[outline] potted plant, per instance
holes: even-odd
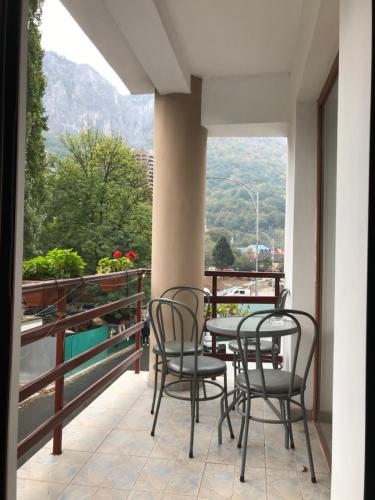
[[[34,283],[54,279],[61,279],[82,276],[86,264],[80,255],[72,249],[56,249],[50,251],[44,256],[40,256],[27,260],[23,261],[23,284]],[[57,287],[25,294],[24,297],[27,307],[37,307],[51,305],[57,301],[58,294]]]
[[[134,266],[134,262],[137,257],[136,253],[130,250],[123,255],[120,250],[116,250],[111,257],[104,257],[98,261],[97,270],[97,274],[105,274],[128,270]],[[121,276],[111,277],[100,282],[103,291],[110,292],[119,290],[126,283],[126,275]]]

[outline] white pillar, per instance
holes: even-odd
[[[206,152],[207,140],[207,130],[201,126],[201,101],[202,81],[192,76],[191,87],[191,94],[174,94],[162,95],[155,93],[155,154],[153,208],[152,251],[152,281],[151,292],[152,298],[157,298],[166,289],[173,286],[191,286],[202,287],[204,273],[205,207]],[[150,373],[152,370],[153,356],[150,355]],[[153,343],[151,338],[151,349]]]

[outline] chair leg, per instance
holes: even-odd
[[[207,399],[207,394],[205,381],[203,380],[202,384],[203,388],[203,390],[204,398]]]
[[[242,452],[241,470],[240,477],[240,481],[244,483],[244,477],[246,461],[247,445],[248,439],[250,410],[251,400],[248,394],[247,393],[246,406],[245,419],[244,440]]]
[[[289,425],[286,423],[284,423],[285,437],[285,448],[288,449],[289,449]],[[279,400],[280,409],[282,417],[284,421],[286,420],[286,416],[285,401],[283,400]]]
[[[227,386],[227,375],[225,371],[224,376],[224,396],[225,410],[226,412],[228,425],[231,438],[234,439],[234,435],[228,410],[228,405]]]
[[[154,436],[155,434],[155,430],[159,412],[162,395],[163,391],[164,391],[164,387],[166,375],[165,371],[163,369],[162,373],[162,377],[161,382],[158,399],[157,403],[156,410],[154,417],[153,425],[152,427],[151,436]]]
[[[244,429],[245,421],[245,400],[243,400],[242,403],[242,412],[240,429],[239,436],[237,444],[237,447],[240,448],[242,447],[242,442]]]
[[[287,417],[289,421],[290,421],[288,425],[289,429],[290,446],[293,450],[295,448],[293,435],[291,419],[290,401],[288,400],[286,404],[287,404]]]
[[[303,395],[301,395],[301,405],[303,418],[304,428],[306,439],[308,454],[310,468],[311,474],[311,481],[316,484],[316,479],[314,467],[313,462],[311,446],[308,427],[306,412],[305,406],[304,399]]]
[[[190,439],[190,443],[189,458],[193,458],[193,451],[194,435],[195,413],[196,403],[197,389],[196,385],[197,385],[195,378],[191,385],[191,426]]]
[[[235,352],[233,355],[233,359],[234,377],[234,382],[236,379],[238,374],[237,365],[237,358]],[[237,393],[236,389],[233,394],[233,401],[235,400]],[[234,406],[233,409],[234,411]]]
[[[220,407],[221,413],[218,424],[218,444],[222,444],[222,424],[224,420],[232,409],[236,406],[235,405],[240,398],[242,396],[238,395],[235,400],[231,402],[226,411],[224,411],[224,396],[221,397],[220,403]]]
[[[200,383],[198,380],[197,385],[197,390],[196,407],[196,423],[199,423],[199,403],[200,387]]]
[[[155,370],[154,379],[154,388],[152,404],[151,410],[151,414],[154,414],[154,408],[156,399],[157,387],[158,369],[158,356],[156,353],[155,358],[155,367],[154,372]]]

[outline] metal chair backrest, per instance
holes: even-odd
[[[167,338],[167,332],[171,333],[174,341],[180,342],[180,367],[179,374],[182,378],[183,367],[184,343],[187,340],[194,343],[194,372],[197,368],[198,344],[198,322],[195,312],[183,302],[164,298],[150,300],[149,307],[149,313],[151,325],[160,351],[164,368],[167,372],[167,357],[165,343],[171,338]]]
[[[287,296],[289,293],[289,289],[285,288],[283,288],[280,293],[277,299],[277,301],[275,305],[275,309],[285,309],[285,305]]]
[[[204,333],[206,321],[209,315],[210,305],[210,294],[205,290],[197,287],[183,286],[177,286],[166,289],[161,295],[161,298],[168,298],[172,300],[177,300],[184,303],[190,307],[194,312],[198,320],[199,308],[201,304],[201,300],[203,299],[203,313],[202,327],[198,341],[199,345],[201,343],[203,334]],[[206,306],[204,304],[205,302]]]
[[[284,396],[291,397],[293,393],[297,363],[299,361],[301,337],[302,335],[301,318],[305,318],[312,323],[313,329],[312,339],[310,345],[304,371],[302,377],[302,385],[301,392],[305,391],[307,377],[308,377],[312,359],[318,338],[318,325],[316,321],[310,314],[303,311],[288,309],[284,309],[282,313],[282,319],[290,320],[291,324],[287,331],[282,333],[283,337],[295,335],[294,352],[291,363],[291,374],[290,383],[288,391]],[[260,341],[265,327],[265,323],[274,317],[280,322],[280,314],[279,310],[267,310],[254,313],[242,319],[238,325],[237,330],[237,338],[239,347],[241,363],[243,368],[247,391],[251,392],[247,361],[248,361],[248,354],[249,336],[244,334],[246,330],[246,322],[250,317],[259,316],[259,321],[256,328],[255,337],[255,356],[261,379],[262,385],[262,396],[266,399],[273,396],[267,393],[267,388],[265,382],[264,368],[261,360]],[[276,375],[280,370],[275,370]],[[254,336],[250,339],[254,342]]]

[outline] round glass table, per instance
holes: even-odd
[[[274,316],[273,317],[265,321],[262,325],[259,333],[261,338],[268,337],[277,337],[285,335],[289,335],[296,332],[296,326],[294,322],[287,317],[283,317],[279,318]],[[227,317],[213,318],[206,321],[206,329],[212,333],[231,338],[236,338],[238,326],[243,317],[237,316],[229,316]],[[264,316],[261,313],[248,318],[241,327],[241,337],[256,338],[256,330],[259,323]]]

